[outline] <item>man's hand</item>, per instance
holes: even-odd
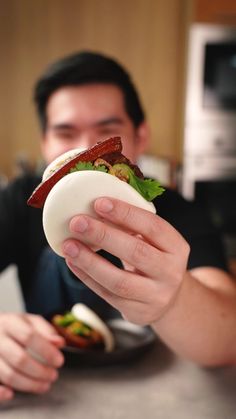
[[[173,351],[202,365],[214,366],[236,363],[236,334],[235,330],[236,316],[236,285],[227,273],[214,267],[199,267],[190,272],[186,270],[189,251],[189,246],[180,234],[169,224],[158,216],[114,199],[100,198],[95,203],[95,210],[101,216],[100,220],[81,215],[73,218],[70,223],[70,228],[74,238],[64,242],[63,248],[68,266],[83,282],[122,313],[123,317],[132,322],[142,325],[149,324]],[[84,240],[94,248],[101,248],[124,260],[125,271],[119,269],[91,250],[89,245],[85,247]]]
[[[73,218],[70,223],[70,229],[76,239],[64,241],[63,248],[67,263],[71,270],[89,287],[121,312],[124,318],[132,322],[140,324],[152,324],[162,317],[174,301],[186,272],[186,268],[189,251],[189,246],[180,234],[169,224],[158,216],[120,201],[112,199],[100,198],[95,203],[95,209],[102,219],[97,220],[90,217],[81,215]],[[124,261],[125,271],[117,268],[82,243],[85,241],[95,247],[104,249]]]
[[[9,400],[14,396],[14,390],[32,393],[40,394],[48,391],[53,383],[58,377],[57,369],[62,366],[64,360],[60,349],[64,344],[63,338],[57,335],[54,328],[40,316],[25,314],[1,313],[0,320],[0,401]]]

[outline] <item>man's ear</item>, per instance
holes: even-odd
[[[147,122],[145,121],[143,121],[138,127],[136,130],[136,159],[147,150],[148,147],[150,142],[150,128]]]

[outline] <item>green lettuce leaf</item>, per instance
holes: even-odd
[[[122,163],[120,164],[114,164],[113,169],[125,177],[128,178],[128,183],[142,195],[147,201],[151,201],[158,196],[162,194],[165,190],[160,184],[157,180],[151,179],[142,179],[136,176],[134,172],[128,165]]]
[[[141,179],[134,174],[130,174],[129,184],[137,190],[147,201],[151,201],[158,196],[162,194],[165,190],[160,184],[159,182],[153,179]]]

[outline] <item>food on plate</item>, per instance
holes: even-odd
[[[114,337],[108,326],[105,323],[95,312],[85,305],[81,303],[77,303],[72,307],[71,311],[61,314],[57,314],[52,317],[51,321],[56,329],[65,339],[68,346],[71,346],[84,349],[103,349],[108,352],[111,352],[114,348],[115,344]]]
[[[93,207],[94,200],[102,196],[106,196],[120,199],[151,212],[155,213],[155,207],[151,201],[157,196],[162,194],[164,190],[156,180],[150,179],[145,179],[137,165],[133,164],[121,153],[122,149],[122,145],[120,137],[114,137],[98,143],[89,149],[81,152],[77,150],[72,150],[62,155],[49,165],[45,170],[41,184],[36,188],[26,203],[34,207],[43,207],[43,226],[47,240],[54,251],[63,257],[61,247],[63,241],[68,238],[72,238],[72,234],[69,230],[69,222],[71,218],[77,214],[86,214],[97,217]]]

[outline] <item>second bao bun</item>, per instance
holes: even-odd
[[[100,197],[109,197],[119,199],[125,201],[130,204],[154,213],[156,212],[154,205],[146,200],[131,186],[127,183],[110,174],[98,171],[83,170],[71,173],[63,177],[53,186],[46,199],[43,210],[43,227],[48,242],[51,247],[58,255],[63,256],[62,249],[62,243],[69,238],[73,238],[73,235],[69,229],[70,220],[76,215],[83,214],[98,218],[97,214],[94,210],[94,201]]]

